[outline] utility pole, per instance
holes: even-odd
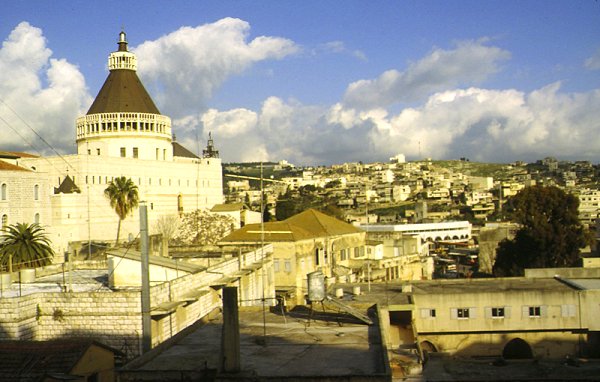
[[[142,355],[150,350],[151,350],[151,327],[150,304],[149,262],[148,233],[147,206],[145,201],[142,201],[139,208],[140,212],[140,230],[141,252],[141,279],[142,283],[141,288],[141,299],[142,321]]]

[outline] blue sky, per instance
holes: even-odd
[[[404,152],[409,160],[424,156],[440,159],[468,157],[472,160],[506,162],[555,156],[561,159],[600,162],[600,2],[590,1],[148,1],[141,2],[3,1],[0,5],[0,149],[48,152],[24,125],[22,119],[61,152],[74,152],[74,119],[85,112],[107,76],[107,55],[116,49],[117,35],[124,26],[131,49],[138,55],[138,73],[163,114],[171,116],[177,139],[195,151],[211,130],[224,161],[285,160],[298,164],[327,164],[351,161],[385,161],[391,156]]]

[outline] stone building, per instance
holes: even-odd
[[[161,114],[136,74],[137,62],[135,54],[128,51],[125,32],[120,32],[117,51],[110,54],[108,61],[109,75],[87,113],[76,121],[77,154],[48,157],[38,157],[22,153],[0,153],[0,188],[3,197],[0,201],[0,216],[5,224],[36,221],[46,228],[54,248],[59,254],[68,251],[70,242],[111,241],[116,237],[118,219],[104,195],[104,190],[114,178],[124,176],[131,179],[138,187],[140,199],[147,202],[150,228],[162,216],[209,208],[223,201],[221,163],[211,137],[201,158],[174,141],[170,117]],[[139,216],[135,212],[122,222],[121,237],[125,238],[138,236]]]
[[[440,280],[414,282],[403,289],[410,297],[411,305],[390,307],[390,317],[396,318],[389,328],[394,338],[418,344],[422,350],[469,357],[482,356],[513,358],[562,358],[568,356],[578,356],[597,357],[600,350],[600,327],[596,318],[600,313],[600,308],[597,303],[600,292],[598,285],[599,269],[564,269],[527,270],[525,277],[484,279]]]
[[[315,210],[310,209],[280,222],[271,222],[262,224],[249,224],[233,232],[221,240],[220,245],[259,245],[263,242],[272,243],[274,252],[273,263],[276,289],[280,295],[294,296],[292,300],[299,304],[304,303],[304,296],[307,290],[307,274],[319,270],[323,272],[327,278],[332,278],[347,273],[350,260],[354,253],[364,257],[365,249],[365,232],[360,229]]]

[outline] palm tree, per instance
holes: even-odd
[[[119,240],[121,221],[127,217],[139,203],[138,188],[131,179],[121,176],[122,177],[115,178],[104,191],[105,196],[109,199],[110,205],[115,211],[119,218],[116,242],[116,246]]]
[[[51,263],[54,256],[54,252],[50,246],[50,242],[43,229],[39,224],[18,223],[5,227],[2,231],[2,236],[0,236],[0,263],[3,267],[7,266],[12,273],[12,262],[17,264],[17,269],[22,268],[43,266]]]

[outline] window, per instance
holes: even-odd
[[[528,308],[528,313],[529,317],[541,317],[541,307],[539,306],[531,306],[529,307]]]
[[[356,258],[360,257],[360,249],[357,247],[355,247],[354,250],[354,258]]]
[[[274,271],[275,272],[279,272],[280,270],[280,263],[279,259],[274,259],[273,265]]]
[[[163,160],[166,160],[166,149],[163,149]]]
[[[284,263],[284,268],[285,272],[290,273],[292,269],[291,268],[291,260],[287,259],[286,259]]]
[[[341,249],[340,254],[340,258],[342,261],[346,260],[346,249]]]
[[[38,213],[37,212],[34,216],[34,223],[39,224],[40,222],[40,214]]]
[[[178,211],[180,214],[183,213],[184,208],[183,205],[183,199],[182,194],[179,194],[177,198],[177,207]]]
[[[8,215],[4,214],[2,217],[2,228],[5,228],[8,224]]]
[[[4,183],[0,186],[0,200],[7,200],[7,185],[8,184]]]
[[[488,318],[497,319],[510,318],[511,308],[510,306],[498,306],[494,307],[485,307],[484,309],[485,313],[485,317]]]
[[[436,311],[435,309],[431,309],[425,308],[427,309],[422,309],[420,310],[421,316],[421,318],[435,318],[436,316]]]
[[[35,185],[34,188],[34,200],[39,200],[39,185]]]
[[[454,319],[471,319],[476,317],[476,309],[474,308],[451,308],[451,318]]]
[[[461,308],[457,309],[457,317],[460,318],[469,318],[470,316],[469,312],[470,313],[468,308]]]
[[[494,318],[504,318],[505,316],[505,308],[503,307],[495,307],[491,308],[491,316]]]
[[[126,149],[125,147],[121,147],[120,150],[120,156],[122,157],[126,157]]]
[[[159,160],[159,150],[160,149],[156,148],[156,160]]]
[[[137,147],[134,147],[133,150],[133,158],[138,158],[138,153],[139,151]]]
[[[97,151],[97,155],[100,156],[101,154],[101,150],[102,149],[98,148],[95,150]]]
[[[87,151],[88,155],[91,155],[91,149],[88,149]]]

